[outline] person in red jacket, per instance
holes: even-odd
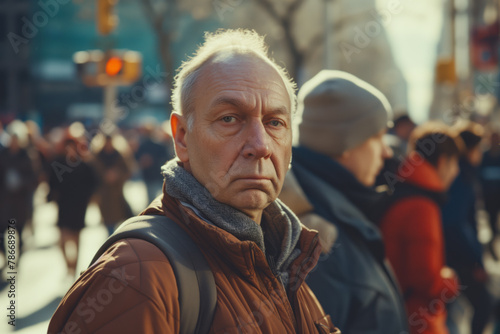
[[[436,122],[428,122],[416,128],[410,139],[408,156],[399,166],[397,175],[392,175],[391,189],[393,193],[389,201],[387,210],[381,219],[380,226],[385,240],[387,257],[392,265],[401,286],[409,319],[411,334],[449,333],[446,327],[446,304],[455,299],[458,289],[458,284],[455,273],[445,265],[444,243],[441,220],[440,205],[445,199],[445,193],[458,173],[458,160],[461,144],[449,127],[444,124]]]

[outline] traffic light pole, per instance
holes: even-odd
[[[116,119],[117,113],[116,114],[117,107],[116,109],[117,97],[117,86],[112,84],[108,84],[104,86],[104,118],[114,123]]]
[[[113,13],[114,7],[117,4],[118,0],[97,0],[97,15],[96,20],[98,32],[102,35],[107,35],[115,29],[118,23],[118,17]],[[116,119],[117,87],[114,83],[108,83],[104,85],[104,118],[114,123]]]

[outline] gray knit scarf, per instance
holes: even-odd
[[[226,231],[243,241],[247,240],[255,242],[265,254],[271,269],[285,287],[289,284],[288,268],[292,261],[298,257],[301,252],[297,245],[302,227],[297,217],[278,198],[264,210],[261,225],[258,224],[242,212],[230,206],[215,200],[207,189],[198,182],[190,173],[180,166],[178,160],[174,159],[170,161],[162,167],[162,173],[166,182],[166,192],[171,196],[178,199],[185,205],[193,209],[196,214],[205,221]]]

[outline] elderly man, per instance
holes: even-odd
[[[171,121],[177,159],[169,162],[162,168],[165,179],[163,197],[152,204],[144,213],[167,216],[185,229],[201,250],[213,273],[217,292],[217,305],[210,328],[210,333],[325,333],[338,332],[303,280],[319,258],[320,249],[315,233],[303,227],[291,211],[277,199],[291,160],[292,131],[291,117],[294,107],[294,85],[282,69],[269,59],[263,39],[254,32],[229,30],[206,35],[206,40],[193,58],[183,64],[177,77],[173,97],[174,110]],[[154,246],[142,240],[126,239],[115,244],[91,267],[79,279],[64,298],[49,327],[51,333],[64,331],[69,323],[73,332],[132,333],[179,333],[180,306],[177,296],[177,283],[168,259]],[[106,305],[95,305],[95,293],[112,287],[117,292]],[[111,282],[113,272],[122,272],[127,281],[124,286],[120,280]],[[91,316],[82,310],[93,311]]]
[[[308,277],[308,283],[325,309],[345,333],[395,334],[406,333],[408,326],[403,302],[391,270],[386,264],[381,234],[376,225],[380,196],[373,188],[376,176],[380,172],[385,159],[392,156],[392,152],[382,139],[390,120],[391,109],[387,100],[380,91],[367,83],[345,72],[324,70],[303,85],[299,94],[299,114],[302,118],[299,124],[298,146],[294,148],[292,170],[297,182],[297,187],[288,187],[281,197],[299,216],[306,225],[319,230],[325,255]],[[310,203],[309,210],[305,204]]]

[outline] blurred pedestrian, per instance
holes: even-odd
[[[37,176],[34,170],[33,163],[30,157],[27,149],[28,145],[28,131],[25,124],[22,121],[14,120],[7,127],[7,133],[10,137],[6,148],[0,151],[0,250],[6,254],[5,242],[10,220],[14,220],[16,225],[12,225],[17,230],[16,243],[17,251],[15,255],[17,262],[21,254],[23,246],[22,232],[28,220],[31,220],[33,212],[33,194],[37,185]]]
[[[50,190],[47,196],[48,201],[56,201],[58,208],[58,213],[57,226],[59,227],[61,235],[59,244],[67,266],[68,272],[68,276],[74,279],[77,263],[79,248],[79,238],[81,230],[85,227],[85,217],[88,205],[93,194],[97,186],[97,174],[91,166],[91,159],[88,149],[87,143],[80,138],[74,138],[68,134],[63,140],[59,151],[56,157],[50,164],[49,184]],[[73,247],[73,251],[69,250]]]
[[[385,159],[392,157],[392,151],[382,140],[391,119],[391,109],[387,100],[380,91],[358,78],[344,72],[323,70],[304,85],[298,95],[298,115],[302,117],[299,125],[298,146],[293,149],[292,171],[307,199],[312,205],[313,212],[334,225],[334,229],[327,229],[321,221],[320,236],[325,233],[330,234],[322,238],[327,246],[334,243],[330,251],[310,274],[307,281],[325,310],[345,333],[404,333],[408,328],[404,305],[394,278],[385,262],[384,247],[380,232],[375,224],[376,208],[380,196],[372,187]],[[291,204],[292,211],[297,205]]]
[[[394,121],[394,125],[385,136],[384,139],[391,148],[393,152],[393,157],[385,160],[383,169],[379,174],[377,178],[376,185],[383,185],[390,186],[392,181],[391,175],[397,174],[400,165],[406,156],[409,137],[416,125],[406,113],[397,117]],[[391,191],[394,189],[388,189]]]
[[[483,127],[476,123],[466,122],[456,127],[464,144],[464,148],[459,163],[460,172],[448,191],[448,198],[442,209],[442,215],[447,265],[454,269],[457,274],[462,285],[466,287],[463,293],[470,303],[474,313],[471,324],[471,334],[482,334],[492,314],[493,304],[492,297],[486,288],[487,276],[483,262],[483,249],[478,237],[476,216],[477,208],[477,200],[480,196],[479,191],[478,167],[481,163],[482,156],[481,143],[484,132]],[[449,322],[454,323],[449,315]]]
[[[410,136],[416,125],[407,113],[407,111],[403,111],[403,114],[401,114],[394,120],[394,124],[387,135],[392,138],[389,142],[389,144],[394,153],[394,157],[405,157],[407,152],[408,147],[408,143]]]
[[[494,242],[498,234],[498,214],[500,210],[500,134],[497,132],[492,132],[489,139],[489,149],[484,153],[481,166],[480,167],[480,177],[482,185],[482,192],[484,203],[484,207],[488,215],[488,219],[492,235],[489,249],[495,260],[498,260],[497,255],[493,248]]]
[[[385,240],[387,257],[392,265],[402,289],[409,318],[410,334],[443,334],[448,333],[446,325],[446,304],[456,297],[458,286],[456,275],[451,268],[446,267],[440,207],[443,203],[446,192],[458,173],[458,161],[461,146],[452,130],[444,124],[437,122],[428,122],[416,128],[411,135],[408,157],[399,168],[394,192],[387,205],[388,209],[381,220],[380,226]]]
[[[28,144],[26,149],[32,162],[34,172],[37,180],[35,190],[37,189],[39,184],[45,181],[48,181],[48,172],[50,167],[48,163],[49,153],[50,148],[47,142],[41,137],[38,125],[34,121],[28,120],[25,123],[28,133]],[[29,232],[32,238],[34,235],[34,230],[32,222],[32,219],[28,219],[24,228],[25,233]],[[28,213],[29,218],[33,216],[34,208],[34,198],[35,192],[33,191],[30,210]]]
[[[132,153],[125,139],[120,134],[108,135],[100,133],[93,138],[91,145],[91,149],[94,155],[96,170],[99,176],[100,182],[97,192],[96,198],[104,223],[110,235],[114,230],[116,225],[122,222],[133,215],[132,211],[124,195],[124,187],[125,183],[132,175],[134,167],[134,163]]]
[[[163,177],[161,174],[161,166],[174,156],[169,155],[168,148],[160,143],[157,139],[156,133],[157,129],[154,123],[148,122],[141,127],[142,140],[135,154],[135,156],[147,189],[148,199],[148,203],[151,203],[158,195],[162,193]]]
[[[40,133],[40,127],[33,121],[29,120],[25,122],[28,129],[29,141],[29,146],[30,154],[32,158],[36,163],[35,171],[37,172],[39,182],[48,181],[48,176],[50,172],[50,161],[52,157],[53,153],[52,149],[47,141]]]

